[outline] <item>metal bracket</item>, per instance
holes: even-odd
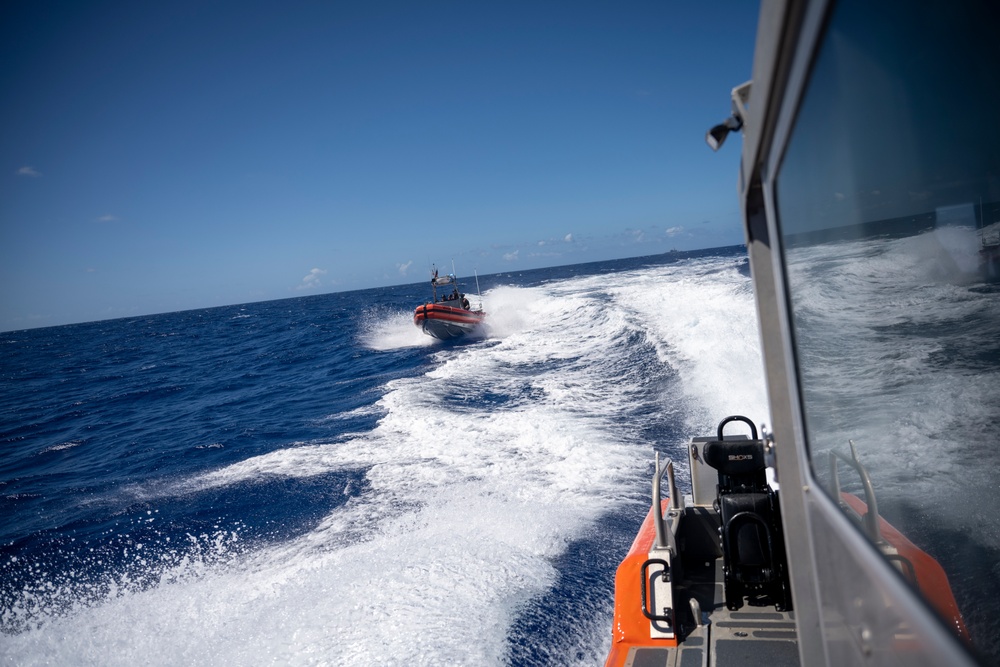
[[[761,424],[761,432],[764,450],[764,457],[765,465],[774,471],[774,479],[778,482],[778,475],[775,452],[775,443],[773,433],[767,428],[766,424]]]

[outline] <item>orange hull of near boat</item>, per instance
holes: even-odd
[[[615,580],[615,598],[612,634],[612,646],[604,667],[619,667],[624,665],[632,646],[650,646],[650,621],[640,612],[643,607],[640,589],[635,583],[642,580],[641,566],[647,561],[656,535],[653,512],[651,507],[636,536],[627,555],[617,569]],[[676,637],[672,639],[658,639],[655,643],[659,646],[678,646]],[[669,498],[662,501],[662,511],[666,515],[669,505]]]
[[[879,520],[879,529],[882,538],[896,549],[901,561],[909,564],[903,571],[903,575],[912,585],[916,586],[943,619],[947,620],[956,634],[967,643],[972,643],[943,567],[936,560],[915,545],[880,515]],[[848,493],[841,493],[841,499],[862,517],[868,512],[867,505],[857,497]]]

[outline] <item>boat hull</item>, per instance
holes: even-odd
[[[485,317],[485,313],[481,311],[472,311],[457,307],[448,306],[440,303],[426,303],[417,307],[414,314],[414,324],[419,327],[427,334],[435,338],[444,340],[458,337],[474,331],[482,322]]]
[[[612,639],[612,646],[604,667],[623,667],[635,647],[650,646],[676,647],[679,642],[675,639],[650,641],[650,621],[637,611],[643,608],[639,589],[634,583],[641,580],[641,572],[655,539],[654,513],[652,507],[648,512],[626,556],[617,569],[615,580],[615,594]],[[661,509],[664,514],[669,510],[669,499],[661,500]]]

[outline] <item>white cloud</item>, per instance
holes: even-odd
[[[665,233],[667,237],[671,237],[676,236],[682,234],[684,230],[683,226],[677,226],[666,229]]]
[[[397,268],[401,276],[406,276],[409,269],[413,262],[412,259],[404,264],[402,263],[397,263]]]
[[[96,219],[100,222],[111,222],[119,220],[116,216],[108,214],[110,215],[105,215]]]
[[[37,177],[41,176],[40,172],[39,172],[30,166],[24,166],[19,168],[16,173],[20,176]]]
[[[573,233],[569,233],[564,237],[564,241],[568,243],[572,243],[574,239],[573,238]]]
[[[314,268],[302,279],[302,283],[295,288],[298,290],[315,289],[321,286],[321,276],[326,274],[328,271],[318,268]]]
[[[503,254],[503,259],[506,261],[516,261],[518,258],[519,250],[515,250],[512,252]]]

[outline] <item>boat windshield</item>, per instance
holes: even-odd
[[[1000,662],[1000,230],[1000,64],[996,44],[1000,4],[991,2],[845,0],[832,9],[775,181],[776,208],[783,248],[807,443],[813,474],[873,544],[935,609],[935,590],[914,580],[905,560],[884,542],[879,523],[860,519],[865,509],[847,504],[844,493],[857,497],[943,566],[976,650],[990,662]]]

